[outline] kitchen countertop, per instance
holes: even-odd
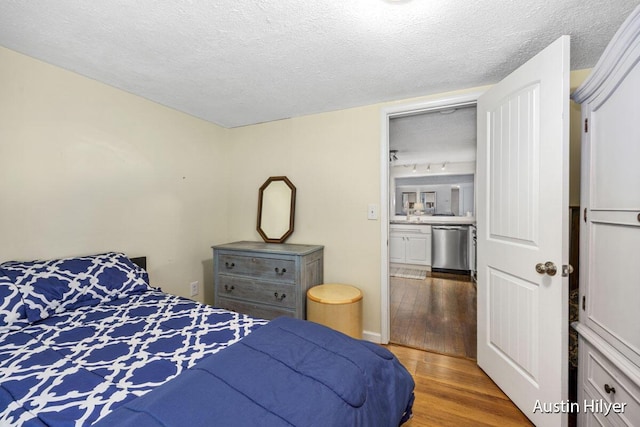
[[[389,222],[393,225],[395,224],[402,225],[444,225],[448,224],[465,225],[475,225],[476,222],[475,217],[463,216],[421,216],[419,219],[413,216],[410,220],[402,219],[393,219]]]

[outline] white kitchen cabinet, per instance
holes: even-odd
[[[431,225],[401,225],[392,225],[390,228],[389,245],[389,256],[390,262],[395,263],[431,266]]]
[[[603,421],[602,425],[640,425],[640,317],[638,309],[640,290],[638,275],[638,250],[640,246],[640,192],[637,185],[640,180],[640,169],[637,165],[640,158],[640,127],[636,124],[640,113],[638,98],[640,84],[640,6],[628,18],[614,37],[588,79],[573,95],[574,101],[581,103],[583,123],[582,148],[581,195],[580,278],[579,322],[573,325],[580,335],[578,368],[579,372],[578,397],[579,403],[592,398],[626,405],[624,413],[605,416],[584,411],[579,414],[578,425],[588,425],[594,418]]]

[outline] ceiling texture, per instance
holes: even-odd
[[[167,0],[0,0],[0,45],[228,128],[492,84],[497,82],[564,33],[571,36],[571,69],[593,67],[614,33],[639,0],[335,0],[313,1],[287,0],[219,0],[213,1]]]
[[[477,118],[475,105],[456,109],[450,108],[440,109],[430,112],[393,118],[389,122],[389,148],[396,151],[391,166],[408,166],[418,164],[434,164],[433,172],[441,171],[440,166],[445,163],[475,162],[477,150],[476,144],[477,128],[476,124]]]

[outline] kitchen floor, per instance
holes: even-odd
[[[442,277],[431,277],[421,280],[390,277],[390,298],[391,334],[390,339],[392,343],[439,353],[472,359],[476,359],[476,342],[477,338],[476,315],[476,289],[473,282],[464,277],[447,278]]]

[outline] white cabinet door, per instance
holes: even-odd
[[[430,229],[426,233],[426,229],[414,232],[400,231],[402,232],[391,232],[389,238],[389,258],[390,262],[394,263],[423,265],[427,266],[431,265],[431,234]]]
[[[640,294],[638,267],[640,240],[640,192],[638,186],[640,175],[638,164],[640,157],[640,128],[637,123],[640,112],[638,93],[640,86],[640,66],[638,62],[638,23],[640,9],[629,17],[603,55],[608,61],[598,63],[599,67],[574,95],[575,101],[582,102],[584,124],[582,150],[581,204],[584,222],[580,226],[581,237],[580,252],[580,285],[581,303],[580,322],[596,332],[610,344],[640,367],[640,323],[638,313]]]
[[[568,128],[569,106],[569,36],[563,36],[484,94],[478,100],[477,220],[478,266],[478,364],[528,417],[539,427],[567,425],[567,413],[546,413],[534,410],[536,402],[564,402],[567,398],[568,383],[567,360],[568,334],[568,280],[561,275],[562,265],[568,263]],[[555,275],[537,273],[536,264],[542,273],[545,264],[557,266]]]
[[[405,263],[406,257],[406,248],[404,236],[403,234],[390,233],[389,240],[389,261],[393,263]]]
[[[406,237],[406,263],[411,264],[430,265],[431,261],[431,234],[423,234],[425,235],[409,236]]]

